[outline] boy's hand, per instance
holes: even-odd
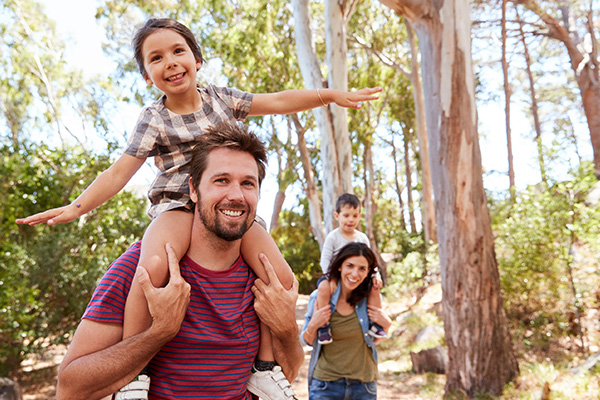
[[[360,109],[363,101],[377,100],[380,97],[373,95],[382,91],[382,88],[376,87],[374,88],[364,88],[354,92],[335,91],[333,97],[333,102],[339,106],[349,108]]]
[[[60,223],[67,223],[77,219],[80,215],[79,207],[75,204],[71,204],[69,205],[49,210],[24,218],[20,218],[16,220],[16,224],[26,224],[31,226],[43,223],[48,223],[48,225],[54,225]]]
[[[379,273],[376,274],[372,276],[372,284],[374,289],[381,289],[383,285],[383,282]]]

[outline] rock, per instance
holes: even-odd
[[[446,368],[449,360],[448,359],[446,348],[442,346],[423,350],[417,353],[411,352],[410,355],[414,372],[418,373],[431,372],[439,374],[445,374]]]
[[[22,396],[21,392],[20,387],[17,382],[5,377],[0,377],[0,400],[22,400]]]
[[[444,337],[445,332],[443,327],[437,326],[427,326],[420,331],[415,338],[414,342],[418,344],[418,343],[422,343],[440,339]]]

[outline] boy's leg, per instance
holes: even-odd
[[[315,304],[315,309],[320,309],[328,305],[332,294],[331,289],[330,281],[326,279],[321,279],[318,285],[317,298]],[[321,327],[317,331],[317,339],[319,344],[323,345],[331,343],[333,341],[332,337],[329,322],[327,324]]]
[[[368,294],[367,300],[368,304],[374,306],[378,308],[382,308],[381,294],[379,288],[372,287]],[[387,334],[379,324],[370,321],[369,335],[375,338],[387,338],[388,336]]]
[[[168,264],[165,244],[170,243],[180,260],[186,252],[189,246],[193,214],[189,212],[177,210],[165,211],[154,219],[144,234],[141,245],[141,252],[138,266],[143,266],[148,272],[153,285],[157,287],[163,287],[168,282]],[[134,280],[127,298],[124,314],[123,339],[132,336],[148,328],[151,322],[146,300],[140,285]]]
[[[241,254],[244,259],[261,280],[268,284],[269,282],[268,277],[259,258],[259,253],[264,253],[267,257],[272,265],[283,287],[287,290],[291,289],[294,278],[293,272],[281,253],[279,249],[267,230],[257,223],[253,224],[243,237],[241,244]]]
[[[290,384],[275,361],[271,333],[267,326],[261,322],[260,345],[253,371],[248,381],[248,390],[264,400],[295,399],[295,394]],[[292,287],[294,278],[293,272],[285,260],[271,236],[259,223],[254,223],[242,238],[241,247],[241,253],[244,260],[260,279],[269,285],[269,280],[263,265],[259,258],[259,254],[264,253],[272,264],[279,280],[284,288],[288,290]]]
[[[138,264],[146,269],[154,286],[159,287],[164,286],[168,280],[168,264],[165,244],[170,242],[179,260],[186,253],[190,242],[193,213],[177,210],[165,211],[154,219],[146,231],[142,240],[140,258]],[[144,293],[137,280],[133,280],[126,302],[124,313],[123,332],[124,339],[143,331],[151,324],[151,319]],[[137,400],[144,400],[148,398],[148,392],[150,385],[150,378],[145,372],[141,372],[134,380],[118,391],[115,395],[116,400],[132,399]]]

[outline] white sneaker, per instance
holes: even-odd
[[[296,394],[292,388],[291,385],[285,377],[280,366],[276,366],[270,371],[258,371],[253,368],[252,373],[247,383],[247,387],[250,392],[258,396],[263,400],[297,400]]]
[[[150,385],[150,377],[144,374],[140,374],[133,380],[128,384],[115,393],[114,400],[148,400],[148,393]]]

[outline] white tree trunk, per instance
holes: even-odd
[[[333,215],[336,201],[338,196],[343,190],[340,183],[340,173],[337,155],[333,121],[330,107],[315,108],[314,113],[317,125],[321,133],[321,156],[323,168],[322,174],[323,198],[323,218],[326,231],[332,231],[334,224],[334,219]],[[306,89],[315,89],[323,87],[323,80],[314,46],[310,27],[309,0],[292,0],[298,61]]]
[[[326,0],[325,5],[325,27],[326,34],[327,64],[329,69],[328,82],[330,88],[347,91],[348,87],[347,48],[346,19],[343,10],[348,1]],[[334,104],[330,106],[334,131],[335,148],[337,155],[338,168],[340,173],[340,186],[341,191],[338,195],[345,193],[353,193],[352,182],[352,150],[348,130],[348,116],[347,109]]]

